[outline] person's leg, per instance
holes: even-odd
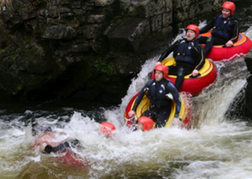
[[[184,80],[184,72],[183,67],[179,65],[180,66],[170,66],[169,69],[169,74],[174,75],[178,76],[177,77],[175,84],[176,89],[179,90],[179,89],[182,84]]]
[[[184,79],[185,72],[183,67],[181,65],[178,70],[176,82],[175,80],[175,86],[178,91],[179,91],[179,90],[183,83]]]
[[[182,63],[184,64],[178,64],[178,70],[179,68],[178,72],[177,77],[175,84],[176,89],[179,91],[179,90],[182,85],[184,81],[184,76],[191,74],[194,69],[194,66],[186,63]]]
[[[177,75],[179,67],[178,69],[178,66],[170,66],[168,67],[169,71],[169,74],[173,75]]]
[[[144,116],[149,117],[154,121],[156,121],[157,115],[157,108],[154,106],[150,106],[150,108],[145,111],[141,116]]]
[[[171,110],[171,105],[167,106],[163,106],[158,109],[157,119],[156,124],[156,128],[159,128],[164,127],[169,117]]]

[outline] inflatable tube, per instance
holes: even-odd
[[[187,98],[186,95],[181,93],[180,95],[181,103],[181,109],[179,115],[179,117],[182,121],[182,128],[186,128],[189,129],[190,127],[190,109],[191,103],[188,96]],[[137,107],[135,116],[137,121],[140,116],[141,116],[143,112],[147,110],[150,106],[151,105],[149,100],[145,94],[143,98]],[[139,94],[139,92],[135,95],[134,95],[128,104],[125,110],[124,116],[124,120],[127,126],[129,127],[133,124],[131,120],[127,120],[129,119],[128,113],[133,107],[136,99]],[[168,128],[172,127],[172,121],[174,117],[175,113],[176,105],[175,101],[172,101],[172,106],[170,115],[168,118],[166,125],[163,127]],[[155,127],[155,122],[154,125]]]
[[[210,52],[208,53],[206,57],[209,58],[210,58],[214,61],[220,61],[225,59],[229,60],[233,60],[239,57],[243,56],[249,52],[252,46],[252,42],[251,41],[247,36],[242,33],[240,33],[237,42],[235,42],[233,47],[223,47],[223,45],[214,45]],[[209,32],[201,34],[200,36],[206,36],[210,37],[211,36],[211,32],[209,30]],[[203,45],[204,47],[204,44]]]
[[[87,167],[89,162],[82,158],[71,150],[71,148],[68,149],[65,149],[59,152],[57,152],[57,155],[52,157],[55,157],[55,159],[63,164],[68,165],[82,167]],[[56,141],[56,139],[55,134],[52,132],[46,132],[38,136],[37,137],[34,144],[34,149],[38,147],[39,147],[41,152],[43,153],[45,152],[43,152],[46,145],[50,145],[54,147],[55,146],[59,145],[59,143],[54,141]],[[51,154],[46,154],[49,155]]]
[[[185,76],[184,81],[179,91],[181,92],[185,92],[189,93],[193,95],[197,95],[205,88],[214,82],[217,76],[217,69],[215,65],[210,61],[207,59],[206,58],[204,66],[199,70],[200,76],[193,78],[192,79],[191,74]],[[169,66],[175,66],[176,64],[175,60],[173,57],[169,57],[162,61],[163,66],[164,65]],[[167,75],[169,76],[165,78],[169,79],[175,86],[176,77],[175,75]],[[154,79],[154,71],[152,74],[152,79]]]

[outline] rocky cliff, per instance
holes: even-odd
[[[176,34],[179,28],[183,28],[190,23],[198,23],[200,18],[207,14],[219,9],[223,0],[104,0],[6,0],[1,2],[0,37],[0,84],[2,91],[2,95],[8,94],[14,96],[32,100],[71,97],[80,97],[88,101],[96,100],[105,101],[111,100],[117,104],[125,94],[131,78],[138,72],[145,60],[160,53]]]

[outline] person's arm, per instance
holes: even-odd
[[[173,98],[173,99],[176,103],[176,105],[175,118],[179,118],[179,114],[181,107],[181,102],[178,90],[176,88],[170,81],[167,85],[167,88],[168,92],[172,94]]]
[[[145,93],[144,89],[145,89],[145,87],[141,89],[141,90],[135,101],[134,105],[132,109],[134,111],[136,111],[136,107],[137,108]]]
[[[176,45],[177,47],[179,42],[177,40],[176,42],[169,46],[168,47],[161,55],[158,61],[159,62],[161,63],[172,51],[174,51],[175,48],[176,50]]]
[[[208,32],[209,30],[213,28],[216,18],[216,16],[214,19],[210,21],[207,25],[200,29],[200,34]]]
[[[239,34],[239,22],[237,18],[236,17],[232,17],[232,21],[231,19],[232,23],[231,28],[232,28],[231,39],[228,40],[224,46],[227,47],[231,47],[233,46],[233,42],[234,43],[238,40]]]
[[[140,92],[137,97],[135,101],[134,105],[131,110],[130,110],[128,114],[130,118],[131,117],[135,114],[136,109],[141,101],[144,95],[146,90],[148,90],[147,87],[148,89],[153,80],[149,80],[145,85],[140,91]]]
[[[237,18],[235,18],[233,22],[233,26],[232,37],[230,40],[234,43],[238,40],[239,34],[239,22]]]
[[[199,44],[197,44],[195,49],[199,60],[199,62],[195,68],[198,72],[204,65],[205,63],[205,58],[202,45],[198,43]]]

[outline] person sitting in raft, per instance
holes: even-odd
[[[203,66],[205,63],[205,57],[203,53],[203,48],[197,39],[197,38],[199,34],[199,27],[193,24],[191,24],[186,27],[186,38],[177,41],[168,47],[166,51],[163,52],[159,59],[157,64],[161,64],[162,61],[172,52],[176,62],[176,66],[169,66],[169,73],[172,75],[177,75],[177,78],[175,83],[175,87],[176,87],[178,91],[183,83],[184,79],[184,76],[189,74],[192,73],[192,77],[197,77],[199,74],[200,76],[199,71]]]
[[[153,120],[150,118],[145,116],[141,116],[138,120],[138,121],[137,125],[136,130],[148,131],[152,129],[154,124]]]
[[[211,33],[212,37],[200,37],[199,39],[200,43],[205,44],[204,53],[205,55],[210,52],[214,44],[215,45],[224,45],[224,47],[232,47],[234,42],[235,43],[238,39],[239,35],[239,22],[238,18],[234,15],[235,9],[235,5],[232,1],[227,1],[222,4],[222,14],[218,16],[217,16],[205,26],[204,27],[200,29],[200,33],[205,33],[212,29]]]
[[[178,121],[179,119],[179,114],[181,107],[181,103],[178,91],[175,87],[168,79],[164,78],[164,77],[168,75],[168,68],[164,65],[159,64],[154,67],[155,78],[148,81],[141,90],[138,96],[132,109],[127,113],[130,118],[134,116],[137,108],[145,93],[149,99],[151,103],[151,105],[142,115],[142,116],[146,116],[151,118],[152,119],[156,122],[156,128],[159,128],[164,126],[165,125],[170,114],[171,108],[171,98],[175,99],[176,105],[176,109],[174,121]]]

